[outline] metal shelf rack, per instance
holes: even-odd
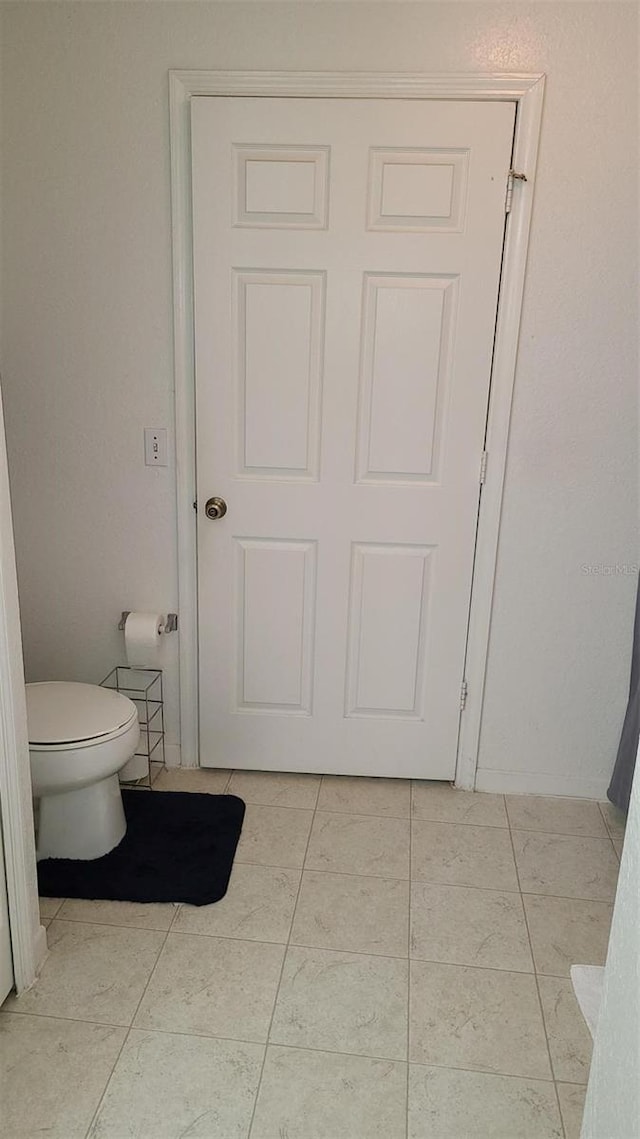
[[[135,668],[128,666],[116,666],[101,683],[103,687],[112,689],[128,697],[137,706],[140,728],[140,741],[135,756],[144,757],[147,761],[147,774],[136,781],[138,785],[152,788],[151,764],[152,760],[165,764],[165,736],[162,670]]]

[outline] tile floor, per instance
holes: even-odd
[[[204,770],[160,772],[158,788],[239,794],[248,806],[228,896],[215,906],[200,908],[44,899],[41,906],[51,949],[37,986],[20,998],[8,998],[0,1015],[4,1139],[29,1139],[44,1132],[52,1139],[488,1139],[578,1139],[591,1045],[568,979],[570,963],[604,963],[623,829],[622,818],[611,807],[590,802],[464,793],[441,784]]]

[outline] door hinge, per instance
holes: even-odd
[[[197,511],[198,507],[198,503],[197,500],[194,500],[192,504],[194,510]]]
[[[463,679],[461,686],[460,701],[460,712],[464,711],[466,706],[468,691],[468,684],[466,679]]]
[[[480,486],[483,486],[486,480],[487,465],[488,459],[488,453],[486,450],[482,452],[480,465],[479,480]]]
[[[514,170],[510,170],[508,175],[507,182],[505,204],[505,213],[508,214],[511,212],[514,183],[516,180],[526,182],[528,177],[523,173],[519,173]]]

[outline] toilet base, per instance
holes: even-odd
[[[37,850],[38,861],[45,858],[95,859],[105,855],[121,841],[127,829],[118,777],[115,773],[103,780],[85,787],[56,794],[42,795],[39,800],[39,820]]]

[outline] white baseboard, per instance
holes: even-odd
[[[567,775],[548,773],[515,772],[486,769],[478,769],[474,788],[478,791],[497,793],[526,794],[591,799],[605,802],[610,778],[606,776],[592,778],[579,775]],[[165,744],[166,767],[172,768],[181,767],[181,750],[179,744]],[[194,768],[198,765],[189,765]]]
[[[475,790],[495,793],[528,794],[589,799],[601,801],[606,800],[606,793],[610,780],[608,776],[590,777],[578,774],[568,775],[548,773],[515,772],[485,769],[478,769],[476,779]]]
[[[170,768],[181,767],[181,752],[179,744],[173,744],[165,743],[165,763],[166,767]]]

